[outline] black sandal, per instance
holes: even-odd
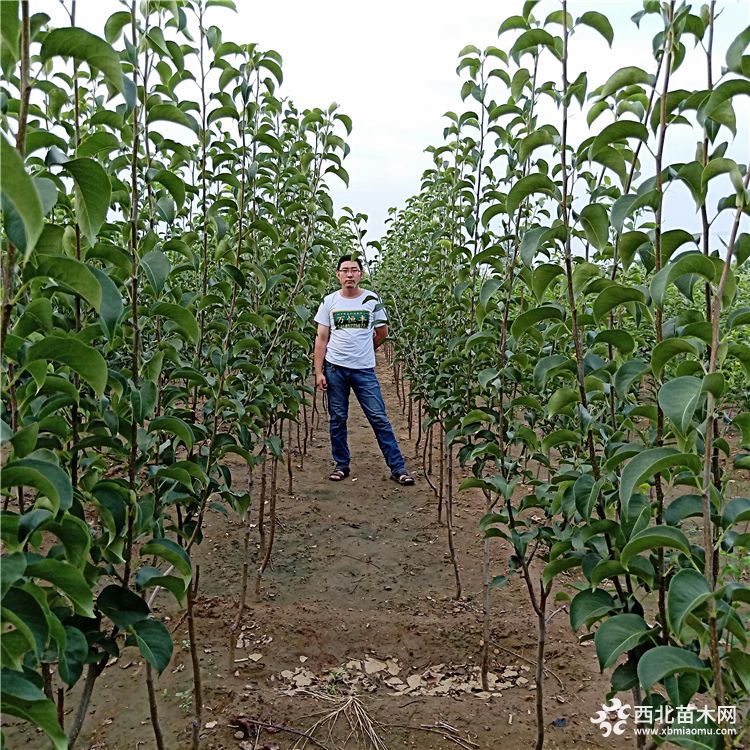
[[[393,473],[390,475],[391,481],[392,480],[403,486],[410,486],[415,484],[415,480],[409,473],[405,470],[399,473]]]
[[[339,482],[348,477],[350,472],[348,468],[344,469],[338,468],[331,472],[328,478],[331,481]]]

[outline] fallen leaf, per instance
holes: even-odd
[[[264,656],[260,653],[256,653],[249,655],[249,657],[248,657],[251,661],[256,662],[260,661],[263,657]]]
[[[421,675],[408,675],[407,678],[407,683],[410,688],[414,689],[422,685],[423,681]]]
[[[369,674],[374,674],[387,669],[387,664],[377,659],[367,657],[364,662],[365,673]]]

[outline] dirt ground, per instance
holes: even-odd
[[[457,602],[445,526],[437,522],[437,503],[407,434],[407,421],[399,407],[391,372],[381,357],[378,366],[388,411],[417,485],[403,488],[391,482],[369,425],[353,398],[349,423],[353,475],[337,485],[327,480],[330,462],[326,417],[320,417],[303,470],[295,469],[294,494],[286,493],[286,471],[279,471],[278,528],[272,563],[264,578],[262,601],[255,603],[251,585],[241,630],[237,634],[233,665],[229,666],[229,630],[238,609],[243,552],[241,524],[214,511],[208,516],[204,541],[192,555],[200,567],[200,595],[197,608],[205,708],[201,747],[207,750],[290,750],[304,745],[306,733],[316,738],[305,746],[341,750],[370,747],[355,730],[369,720],[381,743],[376,750],[464,748],[471,750],[532,748],[535,740],[534,675],[536,621],[520,579],[513,579],[507,588],[493,591],[492,669],[496,690],[485,694],[476,682],[482,639],[481,590],[482,541],[478,528],[484,502],[481,494],[461,493],[455,499],[455,538],[462,574],[464,598]],[[605,739],[590,721],[609,691],[609,677],[600,675],[592,642],[580,645],[569,627],[567,611],[551,603],[548,629],[546,699],[547,748],[634,748],[632,733]],[[142,657],[130,647],[100,677],[78,747],[99,750],[154,747]],[[190,747],[192,676],[186,626],[170,596],[162,591],[154,606],[176,628],[173,661],[157,682],[160,716],[167,749]],[[28,727],[7,737],[9,747],[46,747],[45,739]],[[493,575],[505,573],[506,550],[496,543],[493,552]],[[255,574],[258,552],[253,548],[249,568]],[[239,466],[233,482],[248,481]]]

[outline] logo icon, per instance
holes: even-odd
[[[613,733],[618,736],[624,734],[626,730],[626,723],[631,711],[631,704],[623,704],[619,698],[614,698],[610,704],[601,704],[602,710],[598,711],[595,716],[589,719],[593,724],[598,725],[602,731],[603,737],[608,737]]]

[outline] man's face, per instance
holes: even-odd
[[[362,272],[356,261],[344,261],[341,265],[337,272],[337,276],[342,288],[349,289],[354,289],[358,286]]]

